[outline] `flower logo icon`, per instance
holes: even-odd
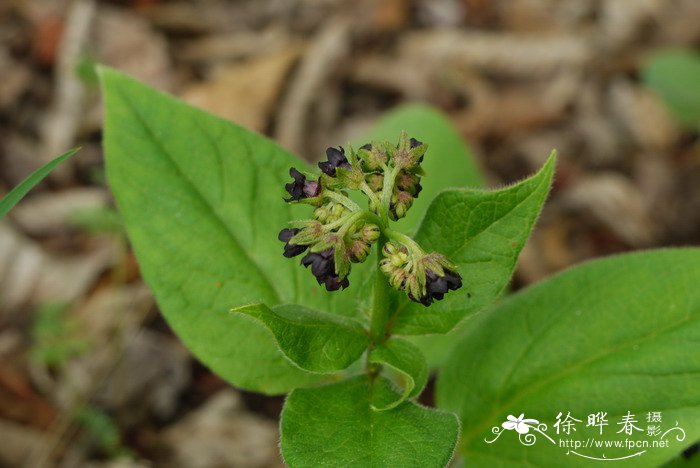
[[[521,413],[517,418],[512,415],[507,415],[507,421],[502,423],[502,427],[507,430],[511,430],[515,429],[519,434],[527,434],[533,425],[536,427],[539,423],[539,421],[535,419],[524,419],[524,413]]]

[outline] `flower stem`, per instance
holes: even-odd
[[[379,207],[381,203],[380,199],[377,196],[371,189],[367,183],[364,180],[360,186],[360,188],[364,194],[370,198],[375,205],[375,206]]]
[[[379,206],[380,212],[383,222],[383,226],[386,227],[389,225],[389,210],[396,177],[401,169],[395,167],[388,173],[385,172],[385,176],[383,184],[381,202]]]
[[[358,211],[354,213],[350,216],[346,218],[342,226],[338,231],[338,235],[342,237],[346,234],[349,229],[358,221],[366,217],[369,212],[365,210],[361,210],[363,211]]]
[[[377,242],[378,254],[378,261],[375,276],[375,283],[373,292],[370,322],[370,337],[372,341],[372,347],[384,342],[386,337],[386,326],[389,319],[391,309],[390,298],[390,287],[387,278],[381,271],[379,267],[379,262],[382,258],[381,252],[388,239],[382,234]]]
[[[414,252],[416,255],[421,256],[425,254],[420,245],[415,242],[412,238],[400,232],[389,229],[384,229],[383,233],[386,237],[390,239],[401,243]]]
[[[337,202],[343,205],[352,211],[358,211],[362,208],[358,205],[349,198],[341,194],[329,190],[325,190],[320,194],[324,197]]]

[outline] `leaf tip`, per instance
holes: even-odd
[[[251,304],[246,304],[234,307],[230,309],[229,308],[229,313],[241,313],[246,314],[247,309],[251,309],[250,308],[262,306],[264,304],[258,303],[249,303]]]
[[[558,158],[558,153],[557,149],[552,149],[544,165],[543,164],[543,169],[545,169],[549,171],[553,171],[553,169],[556,164],[556,162]]]

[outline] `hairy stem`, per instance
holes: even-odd
[[[389,210],[396,177],[401,169],[397,168],[393,168],[390,172],[386,173],[383,184],[381,202],[379,206],[380,212],[384,227],[388,227],[389,223]]]
[[[370,198],[375,205],[375,206],[379,207],[381,205],[381,201],[380,200],[377,196],[371,189],[367,183],[364,180],[360,186],[360,188],[364,194]]]
[[[370,337],[372,340],[372,347],[385,342],[386,327],[390,314],[390,287],[386,277],[379,268],[379,263],[382,258],[381,252],[387,239],[383,234],[377,242],[378,254],[378,260],[373,293],[370,323]]]
[[[386,237],[392,240],[399,242],[403,244],[417,255],[420,256],[424,255],[424,252],[420,246],[411,237],[397,231],[389,229],[384,229],[383,233]]]
[[[349,198],[341,194],[327,190],[324,190],[321,195],[326,198],[337,202],[343,205],[352,211],[360,211],[361,209],[359,205],[358,205]]]

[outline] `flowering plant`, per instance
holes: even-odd
[[[491,466],[505,458],[514,465],[562,466],[549,449],[533,443],[507,446],[482,442],[489,427],[502,428],[526,437],[552,426],[551,414],[622,410],[626,406],[670,413],[687,428],[688,437],[700,438],[700,426],[692,418],[700,404],[699,362],[682,351],[700,337],[699,252],[695,249],[652,252],[618,257],[577,267],[498,303],[548,194],[554,171],[554,155],[530,178],[497,190],[481,190],[482,180],[464,145],[442,116],[422,106],[408,107],[387,117],[361,147],[329,148],[317,171],[263,137],[162,95],[115,71],[100,68],[106,107],[104,143],[108,177],[142,271],[171,327],[199,359],[234,386],[267,394],[288,394],[281,417],[281,453],[288,466],[446,466],[456,450],[476,466]],[[53,166],[73,153],[65,154],[0,201],[0,217]],[[431,371],[438,371],[436,410],[417,404]],[[647,456],[651,464],[668,460],[668,451]]]

